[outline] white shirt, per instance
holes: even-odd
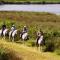
[[[16,29],[13,27],[11,27],[11,31],[14,31]]]

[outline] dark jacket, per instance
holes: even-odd
[[[4,25],[6,24],[2,25],[2,30],[5,30],[6,29],[6,25]]]

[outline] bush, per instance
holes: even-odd
[[[60,55],[60,48],[56,50],[57,55]]]
[[[54,31],[55,32],[51,33],[44,34],[45,44],[45,49],[43,46],[43,51],[48,51],[52,52],[56,50],[56,49],[60,50],[58,49],[60,46],[60,39],[59,35],[60,37],[59,33],[58,33]]]
[[[8,56],[4,48],[0,48],[0,60],[8,60]]]
[[[53,43],[48,43],[46,46],[46,47],[44,51],[47,52],[48,51],[53,52],[55,49],[55,47]]]

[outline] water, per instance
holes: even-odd
[[[39,12],[48,12],[56,14],[60,14],[60,4],[53,4],[41,5],[35,4],[34,6],[33,4],[29,5],[22,5],[10,4],[6,4],[4,5],[0,5],[0,11],[26,11]]]

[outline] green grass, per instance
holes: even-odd
[[[44,13],[45,12],[41,13],[35,12],[37,13],[31,12],[0,12],[0,29],[1,27],[1,26],[3,23],[5,21],[8,28],[10,28],[13,22],[15,24],[17,28],[21,30],[22,29],[24,25],[28,25],[27,26],[29,30],[29,33],[33,34],[31,35],[34,36],[35,32],[38,30],[43,29],[41,30],[45,33],[58,32],[60,32],[60,16],[54,15],[56,14]]]
[[[54,60],[60,60],[60,56],[56,54],[60,54],[60,48],[59,50],[60,46],[60,15],[57,15],[49,13],[41,12],[43,13],[39,12],[41,13],[35,12],[0,12],[0,29],[2,24],[3,24],[4,21],[6,24],[8,29],[9,27],[9,30],[13,22],[16,26],[18,28],[16,29],[22,30],[23,26],[26,25],[27,25],[28,29],[29,29],[29,33],[30,39],[24,43],[26,44],[24,45],[23,45],[19,43],[18,45],[18,42],[21,40],[17,41],[19,40],[16,41],[17,43],[11,42],[7,42],[8,40],[5,41],[5,40],[0,39],[0,48],[3,47],[1,48],[5,49],[8,54],[10,60],[22,60],[20,59],[25,60],[51,60],[49,59]],[[40,30],[41,28],[43,32],[48,34],[44,35],[45,36],[46,46],[45,44],[46,48],[51,43],[53,43],[54,47],[53,48],[55,47],[55,51],[59,53],[42,52],[38,50],[37,49],[34,45],[34,47],[31,46],[32,44],[36,39],[36,34],[37,30]]]
[[[41,13],[35,12],[37,13],[31,12],[0,12],[0,29],[1,27],[1,26],[3,23],[5,21],[8,28],[10,28],[13,22],[15,24],[18,29],[22,30],[23,26],[26,25],[27,25],[28,29],[29,29],[29,33],[31,38],[34,37],[35,38],[36,31],[42,29],[43,32],[46,33],[60,32],[60,16],[54,15],[56,14],[44,13],[45,12]]]
[[[21,28],[25,25],[29,26],[27,27],[32,29],[29,30],[35,31],[33,30],[36,29],[36,30],[41,28],[44,32],[48,31],[46,32],[51,31],[59,30],[60,28],[60,16],[54,15],[56,14],[44,13],[45,12],[41,13],[35,12],[37,13],[31,12],[0,12],[0,19],[1,23],[0,21],[0,27],[2,24],[4,20],[8,26],[6,27],[10,27],[11,25],[11,23],[15,23],[17,27],[21,27]],[[56,28],[55,29],[55,27],[56,27]]]
[[[6,1],[6,2],[20,2],[20,1],[25,1],[26,2],[28,1],[30,2],[30,1],[33,1],[36,2],[36,1],[42,2],[45,1],[45,2],[60,2],[60,0],[3,0],[3,1]],[[2,0],[1,0],[2,1]]]
[[[54,60],[60,60],[60,56],[56,55],[55,53],[51,53],[47,52],[45,53],[40,51],[35,48],[31,48],[24,45],[19,44],[10,42],[6,42],[5,40],[1,40],[0,38],[0,47],[1,47],[5,49],[7,53],[9,52],[10,53],[9,56],[13,56],[9,58],[12,60],[34,60],[32,59],[37,60],[51,60],[49,59]]]
[[[29,38],[28,42],[27,40],[25,44],[28,46],[32,46],[34,43],[36,39],[36,32],[41,29],[43,31],[46,45],[44,46],[48,47],[52,44],[50,43],[53,43],[54,47],[53,46],[51,47],[55,48],[55,50],[60,48],[60,15],[57,15],[49,13],[41,12],[43,13],[39,12],[41,13],[37,12],[0,12],[0,29],[4,21],[6,24],[8,29],[9,28],[10,30],[12,23],[13,23],[17,26],[15,27],[21,31],[24,25],[27,25],[29,33],[30,40]],[[17,40],[18,42],[18,39]],[[49,46],[48,46],[48,45],[49,45]]]

